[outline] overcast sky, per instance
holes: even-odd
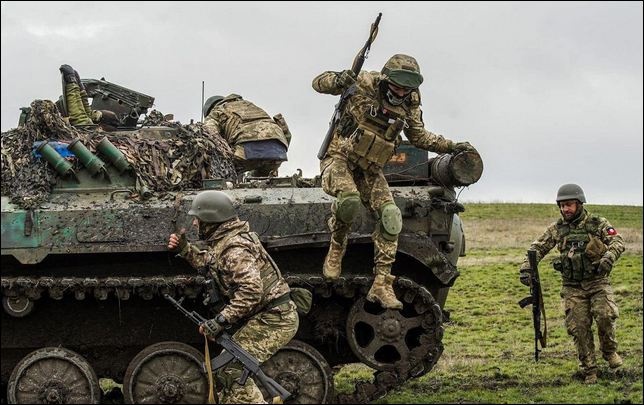
[[[78,70],[82,78],[104,78],[155,97],[155,108],[184,123],[201,117],[201,84],[204,80],[206,95],[238,93],[271,113],[283,113],[293,134],[288,160],[279,172],[287,176],[300,167],[308,178],[319,173],[317,154],[338,97],[316,93],[311,86],[312,79],[322,71],[348,69],[358,49],[365,43],[370,25],[379,12],[383,13],[379,34],[363,69],[378,70],[394,53],[407,53],[417,58],[426,81],[420,86],[426,128],[456,141],[469,141],[481,152],[485,166],[482,179],[462,192],[461,201],[553,202],[559,185],[572,182],[582,185],[590,203],[642,205],[643,68],[642,2],[471,3],[369,2],[282,3],[104,2],[1,2],[1,131],[16,127],[20,108],[35,99],[58,99],[61,89],[58,67],[66,62]]]

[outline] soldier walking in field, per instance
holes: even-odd
[[[299,319],[295,305],[290,296],[290,288],[254,232],[250,232],[248,223],[239,219],[228,195],[219,191],[203,191],[196,196],[188,213],[195,217],[193,224],[198,227],[200,239],[205,240],[209,246],[203,251],[186,241],[185,234],[171,234],[167,248],[176,252],[196,268],[206,268],[211,274],[222,296],[226,297],[226,304],[216,316],[200,326],[199,331],[213,340],[230,324],[244,324],[233,336],[233,340],[241,346],[261,363],[267,360],[294,337],[298,329]],[[242,365],[235,361],[217,371],[217,380],[223,387],[222,403],[265,403],[262,395],[252,378],[248,378],[244,386],[240,386],[238,381],[242,374]]]
[[[291,133],[282,115],[278,114],[272,118],[262,109],[251,102],[243,99],[240,95],[232,94],[225,96],[213,96],[207,99],[203,106],[204,126],[220,135],[233,149],[236,168],[238,174],[251,170],[253,176],[277,176],[278,169],[282,162],[287,160],[287,151],[291,138]]]
[[[590,214],[584,207],[586,200],[583,190],[577,184],[565,184],[559,188],[556,200],[562,216],[558,221],[550,225],[543,234],[530,247],[537,251],[537,262],[546,256],[550,250],[556,246],[560,254],[553,262],[553,267],[562,274],[562,285],[561,296],[564,300],[565,314],[565,322],[568,334],[573,337],[585,383],[592,384],[597,383],[597,370],[592,325],[593,319],[597,322],[600,348],[603,357],[612,369],[622,366],[622,360],[617,351],[617,342],[615,336],[615,322],[619,314],[610,283],[609,275],[616,261],[625,249],[623,239],[605,218]],[[527,258],[520,268],[520,282],[529,286],[529,264]]]
[[[418,63],[412,56],[398,54],[391,57],[380,72],[361,71],[356,75],[351,69],[340,72],[329,71],[322,73],[313,80],[313,88],[320,93],[336,95],[348,92],[348,99],[327,151],[320,164],[323,188],[326,193],[337,198],[332,207],[332,215],[329,224],[332,234],[329,251],[325,260],[323,270],[325,278],[332,280],[338,279],[341,273],[341,263],[347,247],[347,238],[362,203],[379,217],[378,224],[372,236],[375,249],[374,282],[367,296],[367,300],[379,302],[384,308],[401,309],[403,304],[396,298],[392,286],[395,277],[391,275],[391,268],[395,260],[399,234],[402,228],[401,212],[394,202],[382,169],[402,141],[401,130],[416,147],[439,153],[454,153],[475,149],[467,142],[456,143],[425,129],[420,107],[421,101],[419,87],[423,80]]]

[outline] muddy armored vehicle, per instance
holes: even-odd
[[[313,293],[312,310],[302,318],[296,338],[261,367],[292,394],[291,403],[365,403],[410,379],[429,372],[441,355],[445,301],[458,275],[457,261],[465,253],[465,239],[458,213],[464,210],[454,189],[477,181],[483,169],[479,157],[470,154],[429,156],[426,152],[403,143],[385,169],[404,222],[393,272],[397,277],[394,288],[405,307],[401,311],[386,310],[364,299],[372,282],[374,217],[364,207],[352,230],[340,280],[328,283],[321,275],[330,235],[327,223],[333,198],[321,191],[318,178],[306,179],[299,173],[289,177],[235,179],[230,176],[213,177],[207,170],[199,170],[186,188],[157,187],[142,180],[141,145],[152,145],[171,156],[181,134],[181,127],[142,125],[138,115],[146,113],[151,99],[97,82],[92,102],[119,112],[123,125],[114,132],[74,133],[65,137],[38,129],[35,145],[29,144],[29,162],[45,168],[50,188],[35,204],[7,195],[18,187],[3,187],[1,280],[2,306],[1,372],[3,389],[10,403],[100,403],[99,377],[122,383],[124,400],[131,403],[205,403],[209,385],[203,364],[203,338],[194,326],[162,298],[163,293],[182,299],[186,306],[209,318],[214,313],[204,298],[211,287],[209,279],[167,250],[168,235],[186,227],[188,240],[198,240],[187,213],[195,194],[204,189],[224,189],[234,200],[241,218],[249,222],[291,286],[306,288]],[[353,392],[339,394],[334,391],[333,370],[346,363],[364,363],[375,370],[373,380],[358,382]],[[3,184],[6,170],[4,133],[3,138]],[[145,160],[148,167],[158,164],[153,160]],[[182,145],[191,140],[182,136]]]

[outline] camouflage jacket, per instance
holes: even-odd
[[[206,250],[200,250],[195,246],[189,243],[179,254],[184,258],[195,268],[208,268],[220,288],[220,292],[227,298],[227,302],[221,313],[230,324],[246,318],[264,309],[269,302],[291,291],[278,270],[274,269],[266,252],[257,238],[251,233],[247,222],[237,219],[233,219],[220,225],[207,241],[209,246]]]
[[[205,127],[216,132],[226,140],[228,144],[232,146],[247,142],[263,140],[277,140],[288,147],[289,141],[284,131],[273,118],[270,117],[265,111],[249,101],[242,99],[240,95],[232,94],[225,98],[210,111],[204,122]]]
[[[348,137],[355,126],[354,122],[359,122],[364,116],[377,110],[390,112],[403,119],[405,123],[403,132],[410,142],[419,148],[439,153],[448,153],[452,151],[454,143],[440,135],[430,132],[424,128],[423,115],[420,107],[421,103],[419,90],[413,91],[402,106],[394,106],[389,104],[381,91],[381,73],[361,71],[357,77],[355,93],[350,96],[339,124],[335,130],[334,137],[327,152],[330,156],[344,155],[342,144],[343,138]],[[345,88],[338,84],[337,78],[342,72],[327,71],[314,78],[312,85],[316,92],[335,95],[342,94]]]
[[[592,257],[589,261],[596,263],[603,257],[607,258],[613,263],[619,258],[625,249],[623,238],[612,226],[607,219],[598,216],[592,215],[584,209],[581,215],[573,221],[567,222],[562,218],[548,226],[545,232],[535,241],[531,244],[531,248],[537,251],[537,261],[541,261],[556,245],[561,256],[565,256],[568,252],[570,248],[566,234],[576,230],[579,233],[587,233],[589,238],[596,238],[601,242],[602,256],[598,257]],[[521,266],[520,270],[530,269],[527,257]],[[590,256],[593,254],[585,248],[584,255]],[[568,284],[565,279],[564,284]]]

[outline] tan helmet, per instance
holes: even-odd
[[[560,187],[558,191],[556,201],[558,205],[561,201],[572,200],[579,200],[582,204],[586,203],[586,199],[584,193],[582,189],[579,185],[575,184],[565,184]]]
[[[423,77],[420,72],[420,68],[415,58],[402,54],[396,54],[389,59],[384,66],[381,72],[384,79],[400,87],[413,89],[418,88],[423,81]]]
[[[189,210],[188,215],[192,215],[198,218],[200,221],[208,223],[221,223],[236,217],[237,213],[233,205],[231,198],[224,192],[213,190],[199,192],[192,203],[191,209]]]

